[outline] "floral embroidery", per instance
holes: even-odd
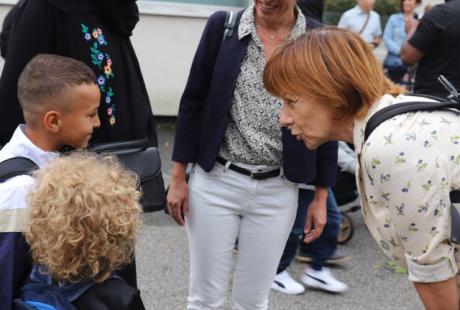
[[[88,25],[81,23],[81,29],[84,38],[90,45],[90,52],[91,62],[99,71],[96,82],[101,92],[101,95],[105,104],[105,110],[108,117],[109,125],[114,126],[117,120],[116,115],[116,108],[113,99],[115,93],[110,85],[111,79],[115,77],[112,68],[112,60],[110,55],[104,51],[104,47],[109,45],[105,37],[101,28],[95,28],[91,31]]]

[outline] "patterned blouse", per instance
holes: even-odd
[[[445,111],[408,113],[396,116],[377,127],[365,142],[363,134],[367,120],[377,111],[391,104],[408,101],[433,101],[426,98],[400,95],[397,99],[387,95],[371,108],[366,118],[355,122],[354,141],[358,159],[357,180],[365,220],[369,230],[387,256],[408,267],[410,281],[420,282],[436,282],[446,280],[457,272],[454,254],[454,248],[449,241],[450,233],[450,208],[449,191],[460,188],[460,117],[457,113]]]
[[[238,36],[240,40],[246,36],[250,35],[251,39],[248,44],[247,52],[242,62],[240,72],[236,84],[232,106],[230,114],[231,117],[225,133],[224,141],[218,155],[232,162],[256,165],[280,166],[282,161],[282,152],[281,129],[279,123],[279,114],[282,104],[280,100],[268,93],[263,84],[262,77],[264,68],[266,63],[263,46],[256,30],[254,14],[254,6],[245,10],[241,18],[238,30]],[[296,38],[306,31],[306,21],[304,15],[298,13],[296,22],[289,38]]]

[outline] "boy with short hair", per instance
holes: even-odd
[[[18,83],[18,96],[24,116],[25,124],[18,126],[9,142],[0,151],[0,162],[16,157],[25,157],[31,160],[39,167],[59,156],[58,152],[62,147],[67,145],[76,148],[85,148],[88,144],[94,129],[100,126],[98,111],[100,99],[100,92],[95,82],[96,78],[92,70],[82,62],[70,58],[54,55],[41,54],[36,56],[30,61],[21,74]],[[11,309],[11,301],[30,272],[31,264],[28,254],[29,248],[22,234],[28,226],[28,210],[26,200],[30,188],[34,181],[32,177],[27,175],[19,175],[0,183],[0,301],[7,310]]]

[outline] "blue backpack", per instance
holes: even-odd
[[[89,280],[76,283],[67,283],[59,285],[52,280],[51,276],[41,273],[39,265],[34,265],[29,281],[21,288],[19,297],[13,301],[13,310],[78,310],[71,304],[95,284],[95,282]]]

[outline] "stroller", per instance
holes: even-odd
[[[359,195],[357,190],[355,178],[354,174],[345,171],[341,171],[339,168],[336,185],[333,189],[334,195],[341,213],[341,220],[340,229],[338,237],[337,243],[342,245],[348,242],[353,237],[354,231],[354,227],[353,222],[351,218],[347,213],[358,211],[360,208]]]

